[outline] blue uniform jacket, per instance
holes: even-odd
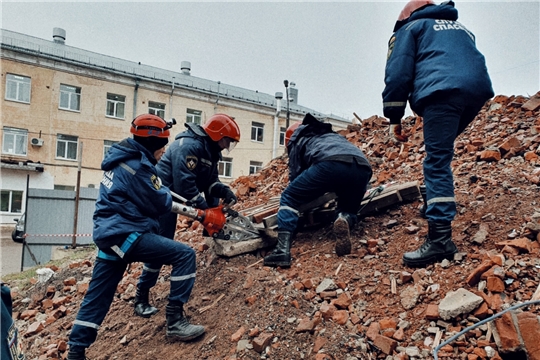
[[[298,127],[292,135],[287,145],[287,149],[289,157],[289,179],[291,182],[305,170],[314,164],[323,161],[331,160],[335,161],[356,162],[361,165],[367,167],[366,171],[371,171],[371,166],[364,154],[361,150],[342,136],[332,131],[330,124],[322,124],[322,126],[328,126],[327,130],[311,131],[312,125],[307,125],[303,124]]]
[[[101,166],[104,174],[101,184],[94,214],[93,240],[100,249],[107,249],[114,245],[121,245],[127,236],[133,232],[146,233],[159,233],[159,217],[171,211],[172,205],[172,199],[169,189],[161,185],[155,166],[156,161],[151,152],[130,137],[111,147]]]
[[[180,195],[190,202],[195,208],[204,209],[218,204],[213,204],[214,198],[219,196],[226,185],[220,182],[218,176],[218,163],[221,159],[221,149],[206,133],[200,125],[192,123],[185,123],[187,130],[177,135],[174,142],[170,144],[157,166],[157,171],[165,186],[169,187],[172,191]],[[205,198],[200,194],[205,193]]]
[[[389,43],[385,77],[386,86],[382,94],[384,115],[396,124],[403,116],[408,99],[412,110],[421,114],[421,110],[432,95],[456,94],[473,103],[486,101],[494,95],[491,82],[487,70],[484,57],[476,48],[474,35],[457,21],[458,13],[452,1],[438,5],[428,6],[413,13],[392,36]]]

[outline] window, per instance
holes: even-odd
[[[279,140],[279,145],[285,146],[285,142],[286,128],[285,127],[280,127]]]
[[[81,89],[82,88],[68,85],[60,84],[60,93],[59,108],[61,109],[75,111],[80,111],[80,103]]]
[[[261,170],[262,166],[262,162],[252,161],[250,161],[249,174],[254,174]]]
[[[107,105],[106,114],[107,116],[122,119],[124,119],[125,101],[125,96],[112,94],[107,92]]]
[[[218,170],[219,176],[226,177],[232,177],[232,158],[226,158],[224,157],[218,164]]]
[[[104,150],[103,157],[105,158],[109,150],[112,146],[113,144],[118,143],[118,141],[104,140]]]
[[[30,97],[31,81],[30,77],[22,76],[21,75],[7,74],[6,79],[6,87],[5,100],[12,100],[22,102],[30,103]]]
[[[251,140],[253,140],[259,142],[263,142],[263,136],[264,128],[264,124],[256,122],[252,122],[251,135]]]
[[[18,213],[22,213],[22,207],[23,193],[22,191],[6,190],[1,190],[0,201],[0,210],[3,212]]]
[[[2,153],[7,154],[26,156],[27,154],[27,144],[28,134],[27,130],[12,128],[4,127],[3,132]]]
[[[57,143],[56,158],[62,159],[73,160],[77,160],[78,139],[76,136],[72,136],[57,134]]]
[[[195,123],[201,125],[201,119],[202,111],[190,109],[187,109],[186,122],[187,123]]]
[[[149,101],[148,105],[149,107],[149,113],[155,115],[156,115],[163,119],[165,118],[165,104]]]

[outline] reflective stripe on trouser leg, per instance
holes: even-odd
[[[125,262],[117,261],[117,262],[97,260],[95,263],[91,281],[88,289],[78,313],[69,337],[69,342],[70,348],[88,348],[96,339],[98,329],[108,312],[116,291],[118,284],[122,278],[127,265]]]
[[[279,206],[277,215],[278,221],[278,230],[283,231],[287,231],[292,233],[296,230],[300,213],[296,210],[291,207],[287,206]]]
[[[137,287],[142,290],[148,290],[156,284],[159,277],[160,272],[161,268],[161,264],[143,264],[143,270],[138,282]]]
[[[169,299],[186,303],[189,299],[195,281],[196,265],[196,255],[194,250],[190,247],[180,242],[172,240],[156,234],[147,233],[142,235],[140,240],[130,254],[130,262],[142,261],[148,269],[144,273],[145,278],[140,281],[138,285],[142,289],[146,289],[146,285],[151,284],[155,284],[155,280],[159,274],[155,270],[164,265],[172,265],[170,283],[171,289]],[[153,272],[148,270],[153,268]]]

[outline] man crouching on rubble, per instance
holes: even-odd
[[[186,245],[158,235],[159,227],[159,217],[171,211],[172,199],[169,189],[161,185],[155,166],[168,141],[172,124],[155,115],[145,114],[136,117],[132,122],[131,131],[133,138],[127,138],[111,147],[101,166],[105,172],[102,180],[94,214],[93,239],[99,250],[94,266],[91,282],[75,321],[69,339],[69,347],[68,360],[85,360],[85,350],[96,340],[98,329],[105,317],[113,300],[116,289],[129,263],[134,262],[148,262],[172,265],[169,300],[166,310],[166,333],[169,338],[184,341],[193,339],[206,332],[203,326],[190,324],[184,315],[183,305],[188,301],[195,281],[196,265],[196,258],[194,250]]]
[[[328,192],[334,192],[337,196],[337,202],[338,216],[333,225],[333,231],[336,238],[335,251],[338,256],[349,255],[351,251],[350,232],[357,223],[357,214],[372,174],[371,166],[362,151],[342,136],[334,132],[331,124],[322,122],[308,113],[303,120],[302,124],[298,123],[292,124],[286,131],[285,143],[289,157],[289,177],[290,183],[281,195],[278,213],[278,242],[275,249],[264,258],[264,266],[289,267],[291,263],[290,247],[292,239],[297,229],[300,214],[298,208],[302,205],[314,200]]]

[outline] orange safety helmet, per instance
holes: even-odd
[[[301,125],[301,122],[295,122],[287,128],[285,135],[285,145],[286,147],[288,143],[295,130]]]
[[[239,143],[240,139],[240,130],[237,124],[234,119],[228,115],[219,113],[210,117],[202,126],[205,131],[213,141],[217,142],[218,141],[225,137],[231,138],[231,139]]]
[[[405,6],[399,15],[398,20],[399,21],[401,21],[409,18],[413,12],[427,5],[435,5],[434,1],[430,0],[410,0]]]
[[[130,131],[133,135],[141,137],[150,137],[167,138],[171,135],[169,130],[176,121],[174,119],[170,122],[167,122],[163,119],[155,115],[149,114],[143,114],[138,116],[132,121]]]

